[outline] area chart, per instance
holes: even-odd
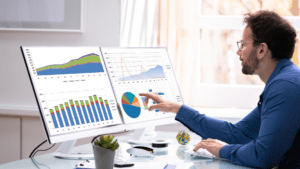
[[[104,72],[104,71],[101,59],[100,59],[99,55],[95,54],[96,53],[92,53],[83,56],[77,59],[72,60],[66,63],[60,64],[49,65],[39,68],[36,69],[37,75],[53,75],[70,74],[89,73],[93,73]]]

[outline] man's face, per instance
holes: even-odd
[[[252,34],[252,30],[248,27],[246,27],[243,32],[242,40],[243,42],[239,45],[241,46],[241,50],[238,50],[237,53],[240,57],[240,59],[242,62],[242,73],[249,75],[255,74],[255,72],[258,67],[259,61],[257,58],[257,48],[255,47],[253,47],[253,40],[251,34]]]

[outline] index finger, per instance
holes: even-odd
[[[150,93],[139,93],[140,96],[149,96]]]
[[[197,151],[199,149],[204,147],[203,142],[201,142],[197,144],[193,150],[193,151]]]
[[[139,93],[140,96],[143,96],[148,97],[152,99],[154,99],[158,96],[150,93]]]

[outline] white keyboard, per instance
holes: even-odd
[[[191,156],[200,156],[209,158],[213,158],[217,156],[215,156],[208,151],[208,150],[201,148],[196,151],[192,151],[194,150],[192,149],[185,152]]]
[[[197,151],[193,151],[193,149],[188,150],[185,152],[188,156],[195,157],[202,157],[214,159],[224,160],[228,160],[226,159],[222,159],[224,158],[217,157],[212,154],[207,150],[202,148],[198,149]]]

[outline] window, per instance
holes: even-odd
[[[267,0],[215,0],[211,1],[205,0],[198,0],[198,17],[200,33],[200,37],[201,77],[198,82],[198,90],[197,95],[205,95],[208,97],[202,97],[192,104],[196,106],[221,107],[254,108],[263,89],[265,84],[261,81],[257,75],[245,75],[241,73],[241,64],[239,60],[239,56],[236,53],[238,49],[235,42],[241,39],[242,31],[244,28],[242,15],[249,12],[254,12],[261,9],[273,10],[288,19],[297,30],[300,29],[299,24],[300,20],[299,13],[299,2],[295,0],[281,0],[277,1]],[[297,44],[292,61],[297,65],[299,65],[299,44]],[[196,100],[195,95],[193,100]]]
[[[263,9],[273,10],[288,19],[299,33],[300,29],[300,1],[296,0],[206,0],[157,0],[153,1],[145,0],[122,0],[122,15],[121,46],[162,46],[167,47],[184,101],[188,106],[236,108],[254,108],[264,87],[264,84],[257,75],[249,76],[241,73],[241,65],[237,51],[236,41],[241,39],[244,27],[243,22],[243,14]],[[299,43],[297,43],[292,61],[298,66],[300,61],[299,47]]]

